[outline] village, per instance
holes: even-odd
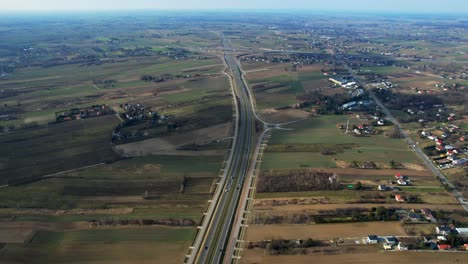
[[[58,112],[55,113],[57,122],[61,122],[75,120],[90,118],[102,116],[115,114],[114,110],[108,106],[103,104],[101,105],[95,105],[85,108],[76,108],[64,111]]]
[[[147,138],[158,133],[165,133],[169,126],[174,125],[171,121],[171,116],[161,115],[151,109],[150,107],[140,103],[125,103],[120,105],[121,111],[119,115],[122,121],[120,125],[115,129],[112,135],[112,142],[119,143]]]

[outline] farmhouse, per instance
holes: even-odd
[[[446,235],[456,232],[455,228],[452,224],[451,226],[437,226],[436,229],[436,233],[440,235]]]
[[[392,249],[392,245],[387,243],[384,243],[383,246],[384,250],[391,250]]]
[[[389,188],[385,185],[379,185],[378,188],[379,191],[385,191]]]
[[[357,106],[357,102],[353,101],[342,105],[342,108],[345,109],[350,109],[356,106]]]
[[[343,83],[342,81],[339,81],[333,78],[331,78],[327,79],[331,82],[340,86],[344,84]]]
[[[457,233],[462,236],[468,236],[468,228],[456,228]]]
[[[368,235],[367,239],[366,237],[366,242],[370,244],[377,244],[378,242],[378,237],[375,235]]]
[[[400,195],[396,195],[395,198],[396,201],[399,202],[405,202],[405,199]]]
[[[404,251],[408,250],[408,247],[400,242],[399,242],[396,248],[397,250]]]
[[[389,237],[385,237],[385,239],[384,239],[386,243],[392,245],[396,244],[397,241],[396,241],[395,237],[391,236],[387,236]]]
[[[441,250],[450,250],[451,248],[451,246],[447,244],[440,244],[439,246],[438,244],[438,249]]]
[[[421,209],[422,214],[426,217],[427,220],[433,223],[436,222],[436,218],[433,215],[431,210],[426,208],[422,208],[424,209]]]
[[[408,182],[405,180],[401,178],[397,180],[397,183],[400,185],[404,186],[408,185]]]

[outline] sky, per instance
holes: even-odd
[[[464,0],[229,0],[231,1],[223,0],[0,0],[0,11],[9,11],[13,10],[24,11],[46,11],[75,10],[79,11],[84,10],[117,10],[140,9],[175,9],[179,10],[190,9],[247,9],[251,10],[268,9],[282,10],[289,9],[305,10],[328,11],[341,11],[360,12],[379,11],[413,13],[468,13],[468,1]]]

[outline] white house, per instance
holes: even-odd
[[[468,228],[456,228],[456,232],[457,231],[459,235],[464,236],[468,236]]]

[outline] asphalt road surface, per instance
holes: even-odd
[[[223,177],[219,184],[218,190],[213,197],[211,209],[206,213],[205,217],[207,218],[206,225],[201,226],[193,246],[192,252],[188,259],[188,263],[221,263],[226,254],[226,250],[232,231],[232,226],[237,210],[245,179],[246,179],[252,160],[255,147],[254,137],[255,131],[255,112],[248,88],[242,80],[242,73],[237,62],[235,57],[232,53],[232,48],[228,39],[222,34],[222,44],[225,50],[224,59],[227,66],[227,72],[230,76],[234,95],[236,99],[236,130],[232,148]]]

